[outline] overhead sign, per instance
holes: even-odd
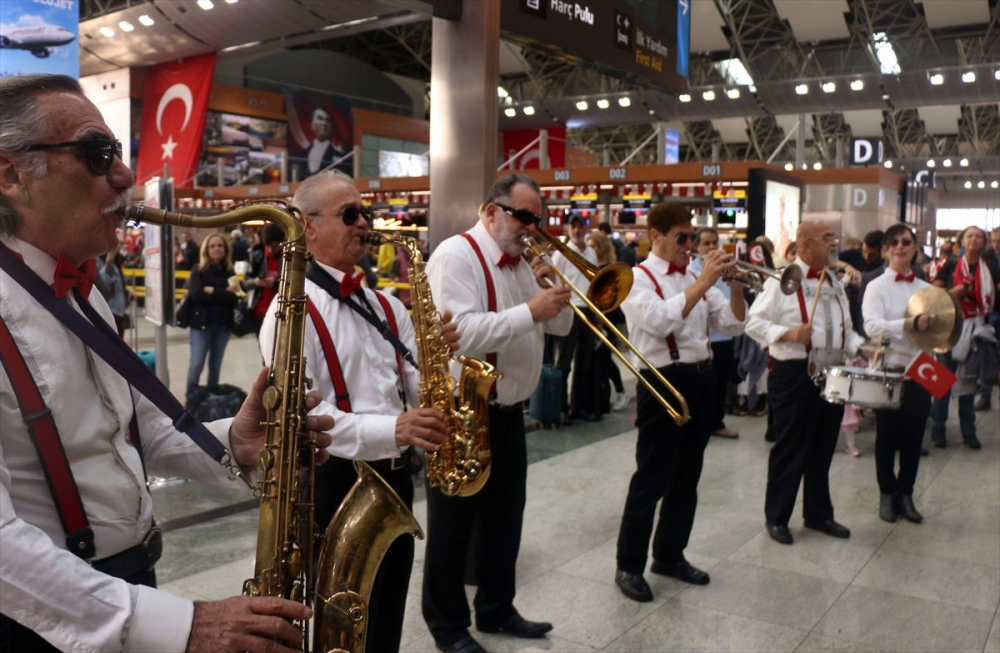
[[[67,75],[75,78],[79,78],[79,0],[2,0],[0,18],[0,77],[33,73],[47,73]]]
[[[883,157],[883,146],[881,140],[870,138],[852,138],[850,164],[859,166],[881,164]]]
[[[665,89],[679,92],[688,90],[687,72],[690,25],[690,0],[658,0],[654,2],[639,0],[508,0],[501,3],[501,27],[508,38],[529,45],[541,45],[550,53],[555,48],[568,59],[584,60],[611,75],[639,78],[646,83],[651,82]]]

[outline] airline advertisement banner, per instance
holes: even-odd
[[[34,73],[51,73],[67,75],[75,78],[79,78],[79,0],[0,0],[0,77],[14,75]]]

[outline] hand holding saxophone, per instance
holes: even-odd
[[[312,610],[303,604],[274,597],[232,597],[221,601],[196,603],[186,653],[241,653],[247,651],[258,652],[295,653],[301,650],[302,631],[288,620],[305,620],[312,616]],[[280,642],[290,645],[285,647]]]
[[[448,421],[445,416],[440,410],[433,408],[415,408],[404,413],[396,419],[395,440],[397,447],[416,446],[430,452],[437,452],[441,444],[447,441],[449,432]]]
[[[452,353],[456,352],[459,347],[459,342],[460,336],[457,329],[457,324],[452,321],[452,317],[450,311],[445,311],[441,317],[442,323],[440,336],[442,344],[448,347]]]

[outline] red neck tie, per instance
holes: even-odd
[[[516,267],[521,261],[521,257],[517,256],[512,256],[505,252],[504,252],[498,264],[498,268],[502,269],[508,266],[512,266]]]
[[[677,266],[671,262],[668,264],[667,275],[678,273],[682,275],[686,274],[687,266]]]
[[[895,280],[897,282],[912,282],[915,278],[915,274],[911,272],[911,273],[907,274],[897,273]]]
[[[57,261],[56,266],[53,285],[56,296],[61,299],[74,287],[78,289],[84,298],[88,298],[95,279],[97,270],[95,260],[91,258],[86,260],[79,268],[64,255],[60,255]]]
[[[360,291],[362,287],[361,284],[361,274],[356,278],[346,273],[340,283],[340,295],[342,299],[344,299]]]

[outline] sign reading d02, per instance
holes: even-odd
[[[870,138],[852,138],[850,163],[857,166],[874,165],[881,163],[883,158],[883,146],[881,140]]]

